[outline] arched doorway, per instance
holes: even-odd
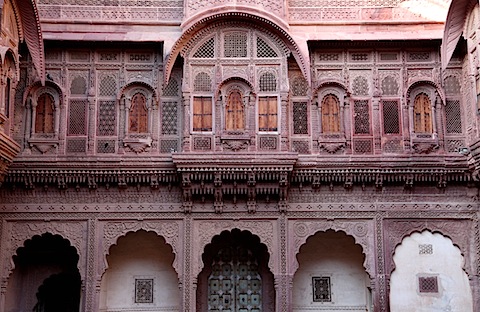
[[[275,311],[273,277],[267,265],[269,256],[265,245],[260,243],[259,238],[247,231],[242,231],[235,229],[231,231],[225,231],[213,238],[211,243],[206,246],[203,255],[204,268],[199,275],[197,293],[197,311],[263,311]]]
[[[372,305],[371,292],[369,288],[370,279],[363,266],[365,256],[360,245],[356,244],[354,238],[343,232],[336,232],[332,230],[324,232],[319,232],[308,238],[297,256],[299,267],[294,276],[293,283],[293,311],[369,311],[373,311]]]
[[[439,233],[433,233],[428,230],[421,233],[414,233],[404,238],[401,244],[396,247],[393,259],[396,269],[391,273],[390,286],[390,312],[415,311],[444,311],[473,312],[472,292],[467,274],[463,270],[464,259],[459,248],[453,245],[452,240]]]
[[[69,241],[58,235],[47,233],[40,235],[36,235],[30,240],[25,241],[24,246],[18,249],[13,259],[15,266],[7,288],[6,309],[9,312],[31,311],[36,312],[80,312],[81,280],[77,265],[79,257],[75,248],[71,246]]]

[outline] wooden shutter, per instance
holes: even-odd
[[[432,124],[431,107],[431,103],[429,97],[425,93],[421,93],[417,95],[414,101],[414,131],[417,133],[432,133]]]
[[[226,106],[226,120],[225,124],[226,126],[226,130],[244,130],[244,115],[242,97],[239,91],[237,90],[230,93],[228,98]]]
[[[47,94],[42,94],[37,101],[36,113],[35,128],[35,133],[54,133],[54,109],[53,111],[54,102],[53,98]]]
[[[129,119],[129,132],[134,133],[148,133],[148,114],[146,104],[146,97],[142,94],[138,93],[132,98],[132,102],[130,110]]]
[[[259,122],[259,131],[277,131],[277,97],[260,97],[259,100],[258,114]]]
[[[194,97],[193,106],[193,131],[212,131],[212,99],[209,97]]]
[[[330,133],[339,132],[340,130],[339,106],[339,102],[337,97],[331,94],[325,96],[322,102],[322,133]]]

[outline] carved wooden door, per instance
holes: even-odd
[[[258,271],[258,265],[250,250],[243,247],[234,246],[224,248],[219,251],[213,262],[211,275],[208,280],[208,311],[217,312],[248,312],[246,311],[258,312],[262,311],[262,283],[260,275]]]

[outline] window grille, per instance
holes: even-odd
[[[177,135],[177,131],[178,131],[177,127],[178,109],[177,107],[178,105],[176,101],[169,101],[167,102],[163,102],[162,105],[162,134],[165,135]]]
[[[109,153],[115,153],[115,140],[107,140],[99,139],[101,140],[97,140],[97,152],[98,154]]]
[[[259,148],[262,150],[276,150],[277,148],[277,141],[276,137],[271,137],[263,136],[259,138]]]
[[[366,78],[362,76],[358,76],[353,80],[353,84],[352,89],[354,95],[361,95],[365,96],[368,95],[369,91],[369,87],[368,82]]]
[[[292,82],[292,95],[295,96],[307,96],[308,89],[308,85],[306,80],[302,77],[295,77]]]
[[[429,97],[424,93],[420,93],[415,97],[414,104],[414,131],[417,133],[432,133],[431,107],[431,103]]]
[[[433,254],[433,245],[431,244],[420,244],[418,245],[419,249],[419,253],[420,255],[425,254]]]
[[[244,130],[244,107],[241,93],[237,89],[229,94],[225,108],[225,129],[231,131],[240,130]]]
[[[211,78],[209,74],[204,72],[200,72],[195,76],[194,83],[194,91],[203,92],[210,92],[212,83]]]
[[[54,133],[54,100],[52,96],[48,94],[42,94],[37,101],[36,112],[35,129],[35,133]]]
[[[212,146],[210,137],[194,137],[193,141],[194,149],[195,150],[211,150]]]
[[[307,102],[293,102],[293,134],[308,134],[308,119],[307,106]]]
[[[354,134],[370,134],[370,119],[369,100],[355,100],[354,103]]]
[[[278,55],[272,47],[267,44],[264,40],[258,37],[257,38],[257,57],[262,58],[269,58],[278,57]]]
[[[153,303],[153,293],[154,280],[152,279],[135,279],[135,303]]]
[[[160,140],[160,152],[163,153],[170,153],[178,151],[178,140],[174,139],[170,140]]]
[[[465,142],[462,140],[448,140],[446,141],[447,151],[450,152],[458,152],[460,149],[461,148],[465,147]]]
[[[331,294],[331,288],[330,277],[312,277],[313,298],[313,302],[330,302],[332,301]]]
[[[429,61],[430,61],[431,57],[430,52],[411,52],[413,53],[408,53],[408,61],[416,62]]]
[[[86,93],[87,87],[85,78],[78,76],[74,78],[71,83],[70,92],[73,95],[85,95]]]
[[[367,53],[352,53],[351,56],[351,60],[355,62],[364,62],[369,60],[369,54]]]
[[[446,134],[462,134],[462,124],[460,104],[460,100],[453,100],[447,99],[445,107],[446,125]]]
[[[113,100],[107,101],[99,100],[98,119],[98,130],[97,134],[100,136],[111,136],[115,135],[116,131],[116,114],[115,101]]]
[[[147,121],[148,117],[148,113],[146,105],[146,99],[144,95],[140,93],[136,93],[133,97],[131,101],[131,105],[129,113],[129,133],[148,133],[147,127],[148,125]]]
[[[176,79],[171,78],[169,81],[169,83],[165,86],[163,94],[165,96],[178,96],[179,94],[179,87],[178,83]]]
[[[386,140],[383,145],[383,151],[386,153],[400,153],[403,151],[402,142],[400,139],[393,139],[391,140]]]
[[[460,94],[460,85],[457,78],[454,76],[450,76],[445,79],[445,91],[447,95],[456,95]]]
[[[69,153],[86,153],[86,138],[76,138],[74,139],[67,139],[66,142],[66,152]]]
[[[215,39],[216,38],[212,37],[200,46],[197,50],[193,55],[194,58],[214,58],[214,54],[215,50],[214,51],[215,43]]]
[[[232,33],[224,35],[224,56],[228,58],[243,57],[247,56],[247,33]]]
[[[318,56],[318,60],[321,62],[333,62],[340,61],[340,56],[342,56],[338,53],[319,53]]]
[[[438,293],[438,281],[436,276],[431,276],[427,277],[418,277],[419,288],[419,292],[422,293]]]
[[[293,140],[292,143],[292,150],[300,154],[309,154],[310,152],[310,146],[309,141],[305,140]]]
[[[373,140],[371,139],[360,139],[362,140],[357,139],[355,140],[353,140],[353,145],[354,153],[357,154],[372,154],[373,150]]]
[[[69,104],[69,116],[68,135],[86,135],[87,122],[86,117],[88,104],[88,100],[71,100]]]
[[[331,133],[340,132],[340,105],[338,98],[332,94],[328,94],[323,98],[321,106],[322,118],[322,133]]]
[[[193,131],[212,131],[212,97],[194,97],[193,106]]]
[[[385,134],[400,134],[400,130],[399,105],[398,101],[382,101],[383,121],[383,129]]]
[[[115,96],[117,92],[116,87],[116,82],[114,77],[108,76],[102,79],[99,86],[99,95],[102,96]]]
[[[382,94],[385,95],[397,95],[399,89],[397,81],[393,76],[386,76],[382,81]]]
[[[277,90],[277,83],[275,75],[272,73],[264,73],[260,76],[259,83],[260,87],[260,91],[264,92],[275,91]]]
[[[258,123],[259,127],[259,131],[277,131],[277,110],[278,108],[277,97],[259,97],[258,114],[259,119]]]
[[[398,60],[398,54],[396,53],[380,53],[380,60],[383,61],[394,61]]]

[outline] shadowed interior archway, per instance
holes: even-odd
[[[266,247],[257,236],[247,231],[242,231],[237,228],[230,231],[224,231],[219,235],[214,236],[211,242],[206,245],[202,257],[205,266],[198,276],[196,311],[211,311],[219,308],[234,311],[240,311],[245,304],[256,308],[256,311],[275,311],[275,294],[273,280],[273,275],[268,268],[269,255]]]

